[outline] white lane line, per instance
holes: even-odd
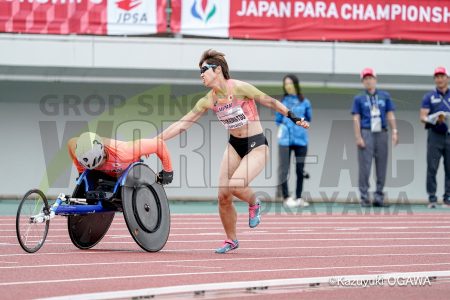
[[[340,231],[355,231],[361,229],[356,227],[354,228],[336,228],[333,230]]]
[[[406,227],[400,227],[398,228],[403,230],[406,229],[450,229],[450,226],[410,226]],[[356,226],[360,229],[383,229],[387,227],[381,226],[382,227],[370,226]],[[309,228],[314,229],[325,229],[330,230],[336,228],[333,226],[314,226]],[[50,232],[56,231],[60,231],[67,232],[67,228],[50,228]],[[126,231],[126,228],[111,228],[107,231]],[[269,226],[265,226],[265,224],[261,224],[263,225],[260,225],[261,229],[267,230],[274,229]],[[14,232],[17,230],[13,229],[0,229],[0,232]],[[222,229],[222,227],[219,227],[215,228],[209,228],[212,229],[217,230]],[[238,229],[242,229],[246,227],[244,226],[239,226]],[[198,229],[205,229],[205,227],[198,227]],[[280,229],[286,229],[286,227],[280,227]],[[357,227],[347,227],[348,228],[356,228]],[[195,229],[191,229],[189,230],[193,230]]]
[[[267,219],[273,219],[277,220],[281,218],[286,219],[293,218],[291,219],[305,218],[303,219],[322,220],[368,220],[372,219],[381,220],[406,220],[410,221],[416,218],[420,220],[428,219],[435,220],[439,218],[446,219],[450,214],[450,209],[448,213],[436,214],[432,213],[428,214],[401,214],[397,215],[393,214],[356,214],[345,216],[342,214],[336,214],[332,215],[326,214],[311,214],[306,215],[289,213],[290,214],[282,214],[264,213],[263,217]],[[211,220],[213,221],[219,219],[219,214],[215,214],[204,217],[200,215],[195,215],[173,214],[172,212],[171,216],[173,221],[184,220]],[[16,217],[0,217],[0,224],[8,223],[12,224],[16,221]],[[64,217],[56,216],[57,217],[51,221],[57,223],[67,223],[67,221]],[[116,216],[114,223],[123,223],[123,216],[120,214]],[[239,213],[237,217],[242,218],[248,217],[248,213]]]
[[[322,212],[318,212],[311,214],[306,211],[292,212],[288,211],[284,212],[267,212],[263,215],[270,217],[276,217],[280,216],[287,217],[295,217],[302,216],[310,218],[312,217],[331,218],[342,218],[347,219],[357,217],[382,217],[389,218],[400,217],[404,218],[417,217],[430,217],[440,216],[444,217],[450,215],[450,209],[448,210],[406,213],[399,211],[387,211],[382,213],[366,212],[362,213],[358,212],[350,212],[346,213],[340,212],[332,213]],[[203,218],[201,217],[211,218],[219,216],[218,212],[210,213],[172,213],[170,215],[176,218]],[[10,215],[0,216],[0,220],[15,220],[15,215]],[[247,212],[238,212],[238,216],[248,216]],[[64,220],[65,216],[56,216],[56,220]],[[123,218],[123,213],[116,213],[117,218]]]
[[[117,276],[90,277],[59,279],[33,280],[29,281],[1,282],[0,286],[10,286],[38,284],[41,285],[71,282],[70,283],[90,281],[88,282],[123,279],[139,279],[146,278],[169,277],[189,276],[231,274],[262,273],[285,272],[311,271],[314,270],[328,270],[335,269],[333,270],[350,269],[362,269],[366,268],[368,269],[384,267],[421,267],[446,266],[450,265],[450,261],[445,263],[411,264],[374,265],[364,265],[342,266],[311,267],[303,268],[293,268],[271,269],[259,269],[245,270],[225,271],[203,272],[174,273],[152,274],[127,275]]]
[[[112,236],[105,236],[105,238],[110,238],[114,239],[127,238],[127,239],[131,237],[130,235],[114,235]]]
[[[407,224],[450,224],[450,221],[400,221],[396,222],[380,221],[375,221],[375,222],[367,220],[363,222],[362,221],[352,222],[330,221],[324,221],[316,222],[306,221],[290,222],[272,220],[264,222],[264,220],[262,217],[262,224],[273,225],[271,224],[278,225],[283,225],[281,224],[290,225],[313,225],[320,224],[318,225],[337,224],[341,225],[350,224],[356,224],[360,225],[362,224],[366,225],[371,224],[382,224],[386,225],[393,224],[398,224],[402,225]],[[189,222],[182,222],[174,221],[170,224],[177,225],[181,225],[198,224],[209,225],[207,224],[213,225],[219,222],[201,222],[197,221]],[[238,221],[238,224],[246,224],[246,222],[242,221]]]
[[[192,293],[199,291],[224,291],[252,288],[274,288],[300,286],[314,284],[324,284],[329,287],[332,279],[335,280],[337,276],[326,276],[322,277],[293,278],[252,281],[241,281],[188,285],[164,287],[106,292],[92,293],[46,298],[48,300],[87,300],[96,299],[100,300],[105,299],[141,298],[147,296],[155,296],[172,295]],[[424,278],[435,277],[444,278],[450,276],[450,271],[427,271],[425,272],[407,272],[385,273],[357,275],[342,275],[338,276],[353,281],[368,281],[379,280],[379,278]]]
[[[269,251],[274,250],[278,253],[280,250],[303,249],[321,249],[323,250],[330,249],[367,248],[371,249],[378,248],[397,248],[395,249],[404,248],[437,247],[450,247],[450,244],[430,244],[432,245],[424,244],[413,245],[403,244],[396,244],[392,245],[356,245],[348,246],[350,245],[332,246],[300,246],[278,247],[263,247],[239,248],[238,252],[249,252],[253,253],[255,250],[260,251]],[[130,250],[112,249],[107,251],[101,252],[101,250],[93,252],[83,251],[73,252],[39,253],[32,254],[33,257],[40,255],[71,255],[78,254],[82,255],[91,254],[113,254],[129,252],[132,253],[148,253],[142,250]],[[178,252],[185,253],[190,255],[194,252],[213,252],[214,248],[204,248],[202,249],[165,249],[161,250],[162,253],[167,252]],[[22,254],[11,253],[13,254],[0,254],[0,257],[31,256],[30,254],[20,253]],[[134,242],[129,242],[130,244],[134,244]]]
[[[391,230],[395,230],[399,229],[404,230],[409,228],[407,227],[382,227],[379,229]]]
[[[217,267],[201,266],[194,266],[182,265],[178,265],[168,264],[164,266],[170,267],[174,267],[189,268],[197,268],[214,269],[223,269],[223,267]]]
[[[395,240],[393,241],[400,240],[450,240],[450,238],[434,237],[420,237],[404,238],[394,237],[380,238],[376,238],[370,237],[372,238],[316,238],[310,239],[306,238],[286,239],[254,239],[248,240],[240,239],[241,242],[262,242],[266,243],[287,242],[296,242],[307,241],[311,242],[318,241],[322,242],[333,241],[372,241]],[[217,242],[217,240],[168,240],[167,243],[212,243]],[[130,239],[130,241],[109,241],[105,240],[100,242],[102,244],[133,244],[136,242]],[[48,239],[45,244],[48,245],[71,245],[74,243],[68,242],[54,242]],[[17,246],[17,244],[9,243],[4,243],[3,246]],[[218,233],[216,235],[220,236],[224,233]]]
[[[328,235],[370,235],[394,235],[398,234],[413,235],[415,236],[425,234],[429,237],[431,235],[438,235],[442,234],[446,235],[450,235],[450,231],[438,232],[434,231],[414,232],[409,231],[407,232],[391,232],[393,231],[386,232],[347,232],[345,230],[338,232],[310,232],[313,230],[287,230],[287,232],[278,232],[260,231],[259,234],[264,235],[321,235],[319,236]],[[120,235],[111,235],[107,234],[104,239],[111,238],[128,238],[132,237],[128,234]],[[202,235],[202,231],[198,233],[190,234],[179,234],[171,233],[169,237],[176,236],[198,236]],[[63,235],[48,235],[48,237],[53,239],[58,238],[63,238],[67,239],[69,237],[68,233]],[[0,238],[7,238],[11,239],[12,238],[17,239],[17,235],[11,235],[7,236],[0,236]],[[239,232],[239,235],[243,234],[247,234],[247,232],[243,233]],[[251,233],[256,231],[247,231]],[[38,237],[36,236],[30,236],[33,237]]]
[[[366,225],[375,224],[381,224],[385,225],[378,228],[409,228],[402,226],[388,226],[394,224],[404,225],[405,224],[450,224],[450,221],[441,221],[437,220],[429,221],[400,221],[396,222],[382,221],[375,221],[375,222],[366,220],[364,221],[349,222],[333,221],[321,221],[317,222],[305,221],[289,222],[273,220],[265,221],[263,219],[261,224],[268,225],[294,225],[298,226],[303,225],[339,225],[344,226],[348,224]],[[220,220],[216,218],[216,221],[210,222],[199,221],[185,222],[172,221],[171,225],[175,226],[180,225],[193,225],[197,224],[202,225],[221,225]],[[53,224],[51,221],[50,225],[54,227],[66,227],[67,229],[67,224]],[[243,226],[249,224],[244,221],[238,221],[236,225]],[[113,223],[113,226],[125,226],[125,223]],[[14,224],[3,224],[3,226],[9,226],[14,227]],[[371,228],[369,227],[361,227],[364,228]],[[351,227],[350,225],[345,227]]]
[[[376,238],[370,237],[368,238],[306,238],[284,239],[239,239],[239,241],[246,242],[278,242],[301,241],[372,241],[393,240],[450,240],[450,238],[434,237],[414,237],[408,238],[396,237]],[[189,243],[214,242],[218,240],[171,240],[170,238],[168,242],[175,243]]]
[[[281,251],[279,250],[304,249],[337,249],[360,248],[371,248],[369,249],[376,248],[408,248],[413,247],[411,248],[418,247],[446,247],[450,246],[450,244],[436,245],[409,245],[395,244],[393,245],[356,245],[348,246],[350,245],[334,246],[300,246],[278,247],[253,247],[239,248],[241,252],[245,252],[249,251],[252,252],[256,250],[259,251],[270,250]],[[214,250],[212,249],[185,249],[181,250],[175,249],[168,249],[164,252],[181,252],[190,253],[193,251],[204,251],[209,252]]]
[[[147,260],[112,262],[97,262],[69,264],[45,264],[37,265],[39,264],[12,266],[2,266],[0,269],[22,269],[45,268],[77,267],[84,266],[88,267],[122,265],[145,264],[184,263],[229,262],[231,258],[217,258],[215,259],[192,259],[170,260]],[[412,257],[416,256],[420,257],[425,256],[448,256],[450,252],[440,252],[436,253],[396,253],[374,254],[353,254],[331,255],[310,255],[302,256],[304,255],[289,256],[261,257],[233,257],[232,261],[256,261],[260,260],[265,261],[268,259],[277,260],[289,259],[287,260],[308,259],[313,259],[322,258],[327,259],[363,257],[388,257],[395,256],[399,257],[403,256]]]
[[[349,223],[349,224],[357,222],[384,223],[389,223],[400,224],[406,221],[408,223],[414,223],[415,219],[410,217],[406,218],[400,218],[392,217],[386,218],[380,217],[374,218],[362,217],[340,218],[335,218],[331,217],[325,218],[298,218],[300,217],[291,218],[284,216],[268,217],[263,214],[262,219],[268,222],[289,222],[302,223],[306,222],[313,223],[325,223],[329,222],[334,223]],[[220,222],[219,216],[214,218],[202,219],[197,218],[193,219],[189,219],[171,218],[173,224],[181,223],[184,224],[189,223],[193,223]],[[417,222],[422,223],[430,222],[433,223],[442,223],[440,222],[448,223],[448,217],[450,217],[450,213],[441,219],[435,217],[425,218],[423,217],[417,218]],[[51,220],[51,225],[67,226],[67,220]],[[0,219],[0,226],[15,226],[15,219],[7,222],[2,222]],[[113,221],[113,224],[120,225],[127,225],[123,220],[119,221]],[[248,215],[240,217],[238,221],[244,223],[247,216]]]

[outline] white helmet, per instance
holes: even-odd
[[[92,132],[85,132],[79,136],[76,145],[75,154],[79,163],[88,169],[94,169],[98,167],[103,161],[105,154],[103,142],[101,138],[96,134]]]

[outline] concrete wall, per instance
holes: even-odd
[[[65,146],[67,139],[78,134],[86,126],[103,134],[127,140],[137,137],[153,137],[160,128],[165,127],[190,109],[195,102],[205,91],[202,87],[178,85],[173,86],[116,84],[20,82],[5,81],[0,83],[0,138],[2,145],[0,152],[4,172],[0,173],[0,195],[20,195],[30,188],[41,187],[50,195],[73,190],[76,173],[69,160]],[[349,200],[357,198],[357,174],[356,151],[353,137],[350,108],[355,89],[304,88],[306,96],[311,99],[314,111],[312,126],[310,132],[309,162],[306,168],[311,175],[311,179],[305,182],[305,196],[320,200],[332,199]],[[175,172],[175,181],[166,189],[170,198],[192,198],[215,199],[220,161],[227,141],[227,133],[210,112],[205,116],[184,135],[169,141]],[[425,200],[426,133],[418,121],[418,111],[423,91],[390,90],[398,109],[400,144],[392,150],[386,190],[390,199],[405,198],[412,200]],[[255,190],[262,191],[273,197],[277,188],[276,171],[278,159],[277,142],[277,129],[273,122],[274,113],[260,106],[260,114],[271,148],[271,157],[265,170],[253,183]],[[438,193],[442,196],[443,176],[440,169],[438,180]],[[280,87],[262,89],[275,96],[280,94]],[[156,158],[152,157],[148,161],[157,170]],[[294,178],[291,178],[291,192],[294,186]]]
[[[132,83],[158,83],[165,82],[198,84],[198,59],[204,50],[214,48],[226,53],[232,74],[242,79],[263,83],[277,83],[280,76],[288,72],[301,73],[301,80],[311,85],[351,87],[358,86],[358,73],[365,67],[370,66],[376,69],[379,75],[383,75],[390,79],[383,84],[390,88],[424,89],[429,87],[429,80],[434,68],[450,61],[450,46],[424,45],[396,45],[355,43],[248,41],[230,40],[132,37],[69,36],[22,35],[0,34],[0,80],[70,81]]]

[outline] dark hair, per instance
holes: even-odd
[[[283,86],[284,96],[287,96],[288,94],[285,88],[285,81],[287,78],[291,79],[294,85],[295,91],[296,89],[296,94],[301,102],[302,101],[305,99],[305,98],[303,94],[302,93],[298,78],[295,75],[291,74],[287,74],[283,79]]]
[[[207,49],[209,50],[204,51],[200,59],[199,64],[200,69],[202,65],[206,60],[206,63],[221,66],[222,72],[223,75],[225,79],[230,79],[229,70],[228,65],[225,59],[225,54],[212,49]]]

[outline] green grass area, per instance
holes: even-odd
[[[280,203],[270,202],[263,203],[263,213],[288,214],[303,214],[307,215],[322,214],[359,214],[363,215],[368,214],[389,215],[402,214],[427,213],[439,213],[448,212],[450,216],[450,209],[439,206],[435,209],[429,209],[424,205],[393,205],[387,208],[362,208],[357,204],[331,203],[316,203],[306,208],[296,208],[292,209],[286,208]],[[218,214],[217,201],[170,201],[170,208],[172,213],[181,214],[202,214],[207,213]],[[0,200],[0,216],[15,216],[20,200]],[[238,213],[247,213],[247,205],[242,202],[235,202]]]

